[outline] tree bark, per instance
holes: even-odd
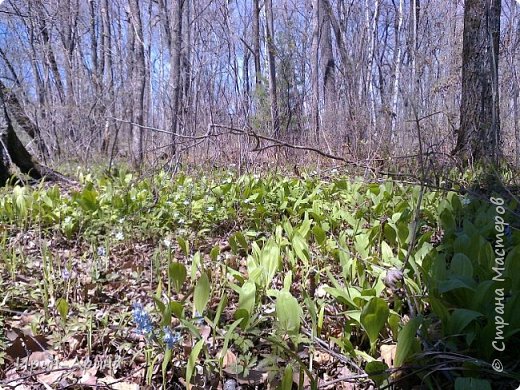
[[[261,84],[261,72],[260,49],[260,34],[259,29],[260,17],[260,13],[259,0],[253,0],[253,21],[252,25],[253,41],[253,51],[255,70],[255,78],[257,86]]]
[[[453,154],[460,156],[464,163],[491,161],[496,163],[499,157],[500,139],[499,100],[498,87],[498,58],[500,31],[501,0],[466,0],[464,13],[463,51],[462,56],[462,91],[460,115],[460,126],[457,136],[457,144]]]
[[[176,134],[178,130],[178,120],[181,95],[181,66],[182,44],[182,31],[183,0],[173,0],[172,17],[173,25],[171,31],[173,36],[172,41],[170,77],[173,94],[172,101],[172,122],[171,126],[172,138],[172,145],[171,149],[172,155],[176,154]]]
[[[133,92],[132,129],[131,139],[132,145],[132,163],[135,168],[139,168],[143,161],[143,152],[144,96],[146,84],[145,69],[145,56],[143,36],[143,30],[141,18],[141,14],[138,0],[129,0],[129,11],[131,23],[131,27],[134,33],[133,45],[134,45],[132,54],[134,58],[132,70],[133,80],[135,83],[135,88]]]
[[[266,37],[268,52],[269,74],[269,88],[271,103],[271,114],[273,133],[275,136],[279,136],[280,127],[278,105],[277,81],[276,74],[276,68],[274,36],[274,21],[272,5],[272,0],[265,0],[266,22]]]

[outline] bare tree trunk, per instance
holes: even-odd
[[[501,0],[466,0],[464,13],[463,53],[462,76],[461,120],[455,152],[462,158],[465,163],[473,161],[497,161],[499,156],[500,138],[499,104],[498,87],[498,57],[499,47]]]
[[[369,6],[369,2],[366,3],[366,15],[367,31],[370,31],[368,61],[368,70],[367,87],[369,94],[368,94],[370,102],[370,113],[372,129],[373,132],[377,128],[376,105],[376,98],[374,90],[374,66],[378,31],[377,28],[379,15],[380,1],[376,0],[374,7],[375,7],[373,16],[370,19]]]
[[[268,50],[269,76],[269,88],[271,103],[271,115],[273,131],[274,136],[279,136],[280,128],[278,105],[277,80],[276,73],[276,65],[275,54],[276,52],[274,40],[274,22],[272,4],[272,0],[265,0],[266,22],[266,38]]]
[[[173,0],[172,15],[173,28],[171,30],[173,34],[172,45],[170,78],[173,92],[172,103],[172,120],[171,131],[176,134],[178,130],[178,121],[181,93],[181,62],[182,40],[182,30],[183,0]],[[172,134],[172,145],[171,149],[172,155],[176,155],[176,143],[175,134]]]
[[[390,132],[390,142],[394,142],[396,135],[396,125],[398,113],[398,101],[400,84],[401,70],[401,61],[402,63],[401,54],[402,50],[401,39],[401,34],[404,16],[403,10],[404,6],[404,0],[399,0],[399,7],[398,11],[396,10],[395,44],[394,51],[394,81],[392,95],[391,121]]]
[[[324,0],[319,0],[319,14],[320,18],[319,27],[320,35],[319,33],[321,53],[321,67],[323,74],[323,97],[326,111],[330,111],[334,110],[334,103],[336,99],[335,76],[335,63],[333,54],[331,32],[331,19]]]
[[[313,128],[315,141],[318,142],[320,134],[319,107],[320,100],[319,77],[319,42],[320,20],[320,9],[319,4],[320,0],[313,0],[312,5],[313,14],[312,19],[312,33],[311,58],[311,78],[312,92],[311,115],[311,120],[310,122]]]
[[[132,121],[133,122],[131,135],[132,149],[132,163],[135,168],[139,168],[143,161],[143,128],[144,122],[143,118],[144,112],[144,96],[146,85],[145,68],[145,56],[143,36],[143,32],[140,9],[138,0],[129,0],[129,14],[131,22],[131,28],[133,31],[133,69],[132,67],[133,82],[135,82],[135,88],[132,93],[133,99]]]
[[[110,127],[113,120],[109,117],[114,117],[115,115],[113,62],[112,57],[112,29],[110,23],[111,18],[110,17],[109,0],[103,0],[102,10],[101,8],[103,31],[103,51],[103,70],[102,75],[105,85],[106,97],[104,98],[105,104],[106,119],[105,120],[102,138],[101,149],[103,153],[108,154],[110,145]]]
[[[260,21],[260,13],[259,0],[253,0],[253,21],[252,25],[253,41],[253,50],[255,70],[255,78],[257,86],[261,84],[261,72],[260,49],[260,31],[259,27]]]

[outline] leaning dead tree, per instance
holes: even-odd
[[[25,114],[17,104],[18,100],[13,96],[11,91],[0,81],[0,185],[4,185],[13,177],[17,176],[16,168],[18,168],[19,172],[36,180],[42,180],[71,182],[66,177],[41,164],[34,158],[21,141],[15,131],[15,125],[25,130],[31,129],[34,131],[37,127]]]

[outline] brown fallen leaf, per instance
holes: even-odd
[[[397,344],[390,344],[388,345],[381,345],[380,350],[380,354],[382,359],[390,368],[394,367],[393,363],[395,358]]]

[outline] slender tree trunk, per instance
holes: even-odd
[[[315,142],[318,142],[320,134],[319,107],[320,100],[319,75],[319,42],[320,20],[320,9],[319,4],[320,0],[313,0],[312,5],[313,14],[312,17],[312,32],[311,57],[311,83],[312,87],[311,118],[310,122],[313,129]]]
[[[462,88],[460,128],[458,132],[457,145],[454,152],[460,156],[465,163],[476,161],[497,161],[499,156],[500,132],[498,82],[498,57],[499,47],[501,0],[466,0],[464,12],[464,23],[462,65]]]
[[[145,72],[146,68],[145,63],[145,55],[141,14],[138,0],[129,0],[129,14],[134,37],[133,42],[133,67],[132,72],[135,88],[132,93],[133,98],[132,122],[133,122],[131,135],[132,151],[132,163],[135,168],[139,168],[143,161],[143,145],[144,105],[144,97],[146,85],[146,81]]]
[[[370,103],[370,116],[371,120],[372,130],[374,132],[377,126],[376,107],[376,98],[374,88],[374,79],[375,75],[374,70],[374,66],[378,31],[377,29],[379,16],[380,0],[375,0],[374,11],[372,18],[370,18],[369,7],[369,2],[366,3],[366,20],[368,31],[370,31],[368,61],[368,69],[367,86]]]
[[[279,136],[280,128],[278,105],[277,80],[276,73],[276,65],[275,54],[276,52],[274,40],[274,22],[272,4],[272,0],[265,0],[266,22],[266,37],[268,52],[269,74],[269,88],[271,103],[271,117],[274,136]]]
[[[396,17],[394,57],[394,81],[392,95],[391,121],[390,132],[390,142],[395,141],[396,135],[396,127],[398,112],[398,101],[400,85],[401,69],[401,61],[402,63],[401,55],[402,51],[401,38],[401,34],[404,16],[404,0],[399,0],[399,7]]]
[[[260,13],[259,0],[253,0],[253,20],[252,24],[253,42],[253,51],[255,71],[255,80],[257,86],[261,84],[261,71],[260,48],[260,27],[259,29],[260,21]]]
[[[172,144],[171,151],[174,156],[176,152],[176,142],[175,133],[177,133],[179,120],[178,121],[181,93],[181,62],[182,40],[182,30],[183,0],[173,0],[172,15],[173,28],[171,30],[173,34],[172,41],[171,66],[171,72],[170,76],[172,89],[172,119],[171,130],[173,134],[172,137]]]
[[[104,124],[101,147],[103,153],[108,154],[110,145],[110,131],[113,121],[110,117],[115,117],[114,86],[114,68],[112,57],[112,29],[110,23],[110,15],[109,0],[102,0],[103,2],[101,13],[102,13],[103,37],[103,71],[102,76],[104,81],[106,98],[104,98],[106,109],[106,118]]]

